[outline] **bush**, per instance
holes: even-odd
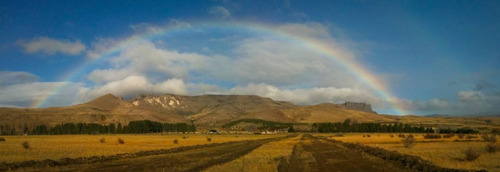
[[[405,138],[405,135],[403,134],[398,134],[398,137],[401,138]]]
[[[465,135],[466,134],[460,133],[456,135],[459,137],[457,138],[463,139]]]
[[[367,136],[363,135],[363,139],[364,138]]]
[[[178,144],[178,140],[176,139],[174,139],[173,142],[174,144]]]
[[[491,133],[494,134],[500,134],[500,128],[494,128],[496,129],[492,129]]]
[[[490,138],[487,134],[483,134],[482,136],[481,134],[482,139],[487,142],[491,141],[490,140]]]
[[[497,135],[495,134],[491,134],[490,138],[490,142],[494,143],[497,142]]]
[[[451,138],[455,136],[455,134],[450,134],[452,133],[443,135],[443,138]]]
[[[207,137],[207,141],[210,142],[213,140],[209,137]]]
[[[30,147],[30,145],[28,141],[25,141],[21,143],[22,147],[26,149],[29,149]]]
[[[426,134],[425,136],[424,134],[424,139],[440,139],[443,137],[439,134]]]
[[[182,139],[187,139],[187,137],[185,136],[183,136]]]
[[[119,138],[117,139],[119,140],[117,140],[119,144],[124,144],[125,143],[123,139]]]
[[[100,143],[105,143],[105,138],[101,138],[100,141]]]
[[[392,134],[388,136],[392,137],[390,138],[394,138],[394,135]]]
[[[475,135],[474,135],[467,135],[466,138],[468,140],[475,139],[479,137]]]
[[[0,141],[6,141],[5,138],[0,138]]]
[[[370,138],[372,136],[368,134],[367,137]]]
[[[476,150],[471,147],[470,147],[465,151],[464,152],[465,156],[465,160],[470,161],[472,161],[478,158],[480,155],[479,151]]]
[[[493,143],[491,143],[486,146],[488,152],[493,153],[497,152],[500,148],[499,147],[499,146]]]
[[[408,138],[414,138],[414,135],[410,134],[409,133]]]
[[[407,137],[403,139],[403,143],[405,148],[409,148],[415,145],[416,143],[416,139],[412,137]]]

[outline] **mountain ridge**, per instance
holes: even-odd
[[[483,125],[485,119],[481,118],[452,118],[401,116],[378,114],[372,110],[370,104],[349,102],[342,104],[324,103],[313,105],[295,105],[291,103],[282,101],[275,101],[269,98],[252,95],[207,95],[189,96],[169,94],[159,95],[140,95],[128,100],[111,94],[106,94],[86,103],[65,107],[37,108],[0,108],[0,125],[19,126],[36,126],[41,124],[52,125],[63,123],[97,123],[101,124],[120,123],[125,126],[129,121],[148,120],[166,123],[193,123],[201,128],[208,128],[219,127],[230,122],[245,119],[255,119],[283,123],[307,123],[340,122],[349,119],[360,122],[394,123],[399,122],[410,123],[422,125],[433,125],[437,123],[442,126],[449,124],[454,126],[467,125],[472,119],[475,123]],[[460,124],[454,124],[452,120],[460,120]],[[500,123],[496,117],[491,123]]]

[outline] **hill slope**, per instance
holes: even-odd
[[[139,120],[148,120],[166,123],[189,123],[193,121],[198,127],[219,127],[230,122],[242,119],[256,119],[284,123],[307,123],[330,122],[341,122],[348,118],[360,122],[379,122],[386,123],[399,122],[440,126],[445,126],[447,122],[453,126],[465,126],[469,123],[479,127],[487,127],[493,124],[486,124],[484,118],[455,118],[451,117],[441,118],[382,115],[374,113],[368,104],[358,103],[333,104],[328,103],[306,106],[298,106],[287,102],[275,101],[271,99],[252,95],[215,95],[185,96],[168,94],[162,95],[142,95],[127,101],[113,95],[108,94],[86,103],[67,107],[45,108],[0,108],[0,125],[16,126],[16,128],[33,127],[40,124],[53,125],[61,123],[98,123],[102,124],[117,123],[126,124],[130,121]],[[491,123],[496,124],[500,122],[495,118]]]

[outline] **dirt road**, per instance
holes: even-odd
[[[368,171],[372,172],[381,171],[411,171],[405,167],[386,161],[376,157],[370,156],[361,152],[346,148],[340,145],[318,139],[309,135],[305,135],[301,141],[294,148],[292,155],[287,159],[283,159],[282,162],[278,168],[278,171],[326,171],[346,171],[350,172],[357,171]]]

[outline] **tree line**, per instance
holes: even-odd
[[[314,123],[312,126],[312,131],[315,132],[377,132],[402,133],[400,132],[407,133],[443,133],[441,134],[451,133],[476,134],[480,131],[469,128],[462,128],[454,129],[446,128],[438,129],[434,130],[433,128],[429,127],[417,126],[408,124],[398,123],[391,124],[371,123],[358,123],[355,121],[351,121],[350,119],[346,119],[344,122],[328,123]],[[291,130],[293,131],[293,127]]]
[[[477,130],[472,129],[468,128],[462,128],[454,129],[447,128],[443,129],[439,129],[439,133],[446,134],[456,133],[471,134],[476,134],[480,132]]]
[[[312,126],[312,130],[316,132],[322,132],[320,133],[327,132],[394,132],[417,133],[435,133],[434,129],[430,128],[431,127],[426,128],[422,126],[413,126],[408,124],[396,123],[392,124],[370,123],[358,123],[355,121],[351,121],[350,119],[346,119],[344,122],[328,123],[314,123]]]
[[[183,123],[163,123],[146,120],[141,121],[130,121],[127,126],[122,126],[121,122],[116,125],[113,123],[109,124],[85,123],[70,123],[58,124],[54,126],[40,125],[36,126],[32,131],[28,130],[26,126],[23,133],[27,134],[38,135],[53,135],[76,134],[121,134],[144,133],[149,133],[172,132],[195,132],[196,128],[193,123],[189,124]],[[16,133],[14,129],[7,126],[2,125],[0,128],[0,134],[5,135],[13,135]]]
[[[223,125],[222,124],[222,128],[232,128],[236,125],[240,123],[252,123],[257,124],[260,126],[256,128],[258,129],[261,130],[269,130],[286,129],[294,125],[293,123],[281,123],[277,122],[269,121],[258,119],[241,119],[239,120],[230,122]]]

